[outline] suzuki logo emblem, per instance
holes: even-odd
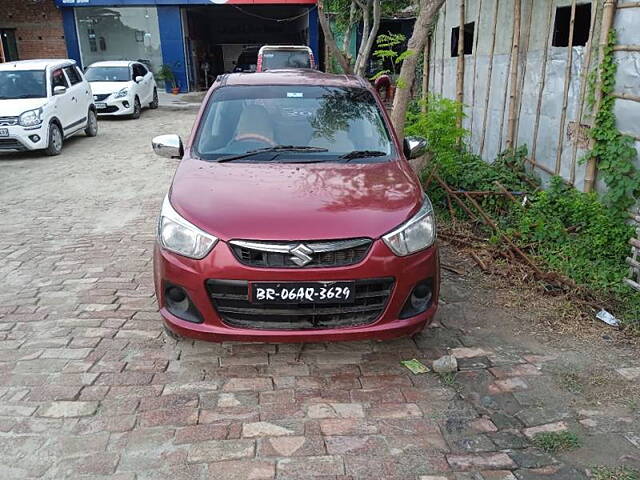
[[[298,244],[298,245],[290,249],[289,252],[291,255],[290,260],[298,266],[302,267],[310,263],[313,259],[310,255],[314,253],[312,249],[303,244]]]

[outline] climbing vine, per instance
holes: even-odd
[[[640,174],[633,163],[637,155],[632,138],[621,133],[617,128],[614,110],[615,98],[613,94],[615,86],[617,66],[614,56],[614,47],[616,43],[616,32],[612,29],[609,34],[608,41],[600,66],[601,82],[600,86],[602,97],[600,108],[596,114],[594,125],[590,131],[590,135],[595,141],[593,149],[586,155],[585,159],[594,158],[598,159],[598,169],[601,177],[607,186],[607,191],[603,199],[607,205],[621,213],[633,206],[640,191]]]

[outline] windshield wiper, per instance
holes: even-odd
[[[347,162],[351,160],[356,159],[375,157],[386,156],[387,154],[386,152],[371,150],[356,150],[340,156],[339,158],[346,160]]]
[[[241,159],[250,157],[259,153],[272,152],[283,152],[287,151],[296,152],[325,152],[329,149],[318,147],[286,145],[277,145],[272,147],[267,147],[248,151],[241,154],[224,157],[216,161],[219,163],[223,163]]]

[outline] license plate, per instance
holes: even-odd
[[[106,109],[107,107],[106,103],[95,103],[96,108],[99,109]]]
[[[270,282],[265,283],[261,282],[251,283],[251,299],[252,303],[266,304],[314,304],[337,303],[353,303],[355,298],[355,282],[284,282],[280,283]]]
[[[9,135],[8,129],[4,128],[0,128],[0,137],[8,137]]]

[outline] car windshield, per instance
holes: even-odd
[[[262,70],[275,69],[298,68],[311,68],[310,57],[308,51],[304,50],[265,50],[262,55]]]
[[[372,94],[364,88],[347,88],[293,85],[289,86],[262,86],[226,86],[215,91],[208,104],[199,128],[195,144],[195,153],[201,158],[207,160],[222,160],[226,157],[262,150],[248,156],[240,161],[276,161],[280,162],[307,161],[335,161],[378,162],[389,160],[394,152],[393,145],[377,104]]]
[[[47,98],[45,70],[10,70],[8,71],[0,71],[0,100],[7,99],[38,98]]]
[[[86,70],[85,75],[86,79],[90,82],[126,82],[131,80],[131,77],[129,67],[109,67],[97,66],[95,67],[90,67]]]

